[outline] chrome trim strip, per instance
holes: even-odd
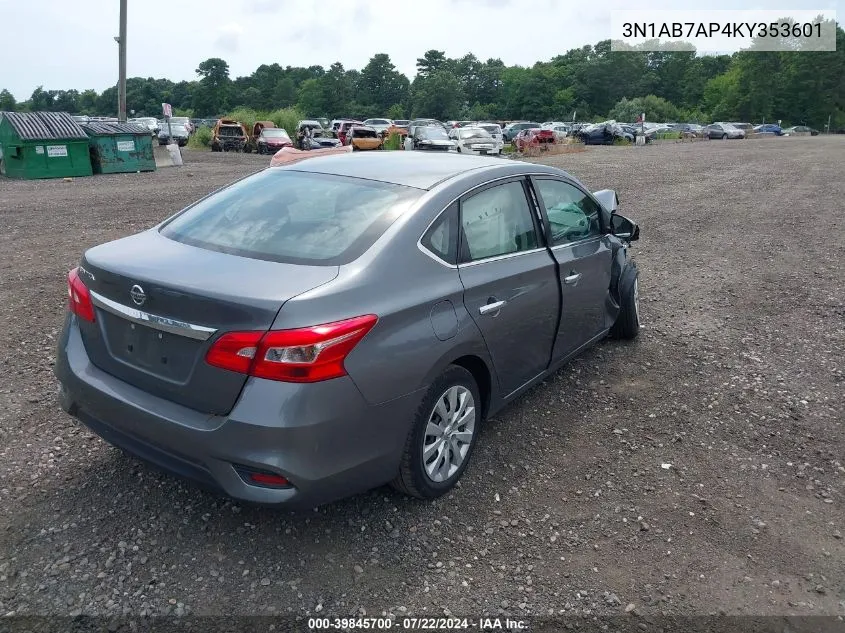
[[[461,268],[469,267],[507,259],[511,259],[519,256],[531,254],[539,252],[548,252],[545,246],[522,251],[518,251],[497,256],[488,257],[488,258],[470,261],[460,264]],[[551,259],[548,261],[551,263]]]
[[[568,248],[588,244],[594,241],[599,241],[606,237],[606,234],[598,235],[557,245],[551,247],[552,252]]]
[[[117,316],[138,324],[169,333],[201,341],[205,341],[216,333],[217,329],[197,325],[174,319],[151,314],[113,301],[93,291],[89,291],[94,305]]]
[[[421,237],[417,242],[417,246],[420,251],[425,255],[431,258],[438,263],[448,268],[453,269],[457,269],[457,265],[451,264],[447,262],[421,244]],[[426,228],[426,232],[429,230]],[[426,234],[424,232],[423,236]],[[438,218],[440,217],[438,214]]]

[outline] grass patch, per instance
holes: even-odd
[[[212,137],[212,130],[209,128],[204,126],[197,129],[195,133],[190,136],[188,143],[188,147],[194,149],[201,149],[208,148],[210,145]]]
[[[236,120],[243,124],[247,129],[250,134],[256,121],[272,121],[277,127],[284,128],[291,137],[295,138],[298,122],[303,119],[303,115],[296,108],[286,108],[269,111],[254,110],[249,108],[238,108],[226,114],[223,118]]]
[[[393,132],[386,138],[383,144],[383,150],[400,150],[402,146],[402,139],[400,134],[396,132]]]

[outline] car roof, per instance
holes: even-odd
[[[430,189],[447,180],[472,172],[486,170],[498,172],[507,171],[517,175],[521,173],[538,172],[561,175],[561,170],[537,164],[511,161],[496,157],[470,156],[440,152],[395,151],[381,152],[351,153],[310,158],[305,161],[271,168],[351,177],[385,182],[422,189]]]

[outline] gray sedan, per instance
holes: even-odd
[[[639,328],[637,269],[627,251],[640,232],[636,224],[617,213],[617,195],[609,189],[593,194],[569,174],[551,167],[472,156],[410,152],[372,153],[314,158],[261,171],[204,198],[149,230],[89,249],[68,277],[69,306],[55,364],[62,408],[111,443],[166,470],[193,479],[236,498],[259,503],[310,507],[388,483],[413,496],[432,499],[452,489],[468,465],[483,421],[593,343],[609,335],[633,339]]]

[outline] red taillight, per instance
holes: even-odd
[[[365,315],[345,320],[311,327],[288,330],[273,330],[266,332],[233,332],[225,334],[216,341],[206,355],[206,362],[217,367],[262,378],[287,382],[317,382],[346,375],[344,360],[361,339],[370,331],[377,321],[377,315]]]
[[[78,268],[74,268],[68,274],[67,282],[68,284],[68,307],[71,312],[87,322],[95,322],[95,315],[94,308],[89,291],[80,278],[78,274]]]
[[[266,486],[277,487],[289,487],[290,483],[286,478],[275,474],[260,472],[253,472],[249,474],[249,479],[251,482]]]

